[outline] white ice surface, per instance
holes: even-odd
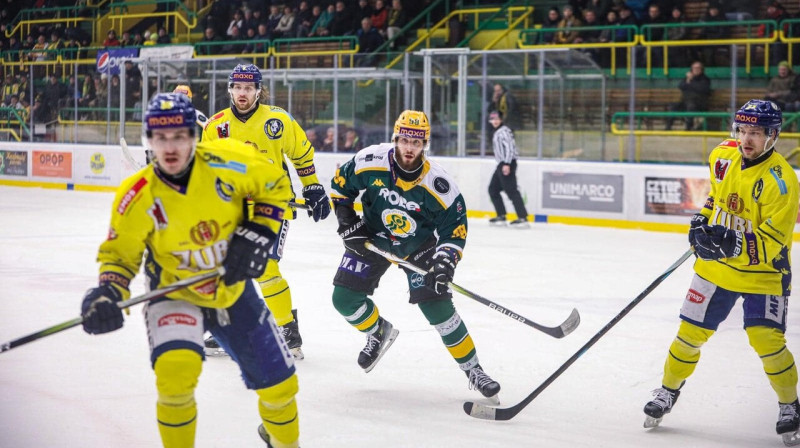
[[[383,315],[401,331],[396,342],[372,373],[366,374],[355,363],[365,338],[348,325],[331,305],[331,281],[342,252],[333,217],[317,225],[303,215],[292,224],[281,269],[291,286],[307,358],[298,363],[301,444],[304,448],[443,447],[782,447],[774,429],[778,402],[742,329],[739,306],[705,347],[703,357],[673,411],[656,430],[644,430],[642,407],[660,383],[663,361],[679,324],[678,312],[692,275],[690,261],[682,266],[515,418],[507,422],[482,421],[466,416],[461,403],[479,398],[417,308],[407,303],[405,277],[391,268],[374,297]],[[681,255],[687,246],[684,234],[539,224],[526,231],[490,228],[486,220],[473,218],[464,259],[457,270],[455,282],[544,325],[557,325],[575,307],[581,312],[582,325],[565,339],[553,339],[458,294],[454,301],[477,346],[482,365],[502,386],[502,406],[512,406],[536,388]],[[155,418],[155,389],[141,313],[137,307],[119,332],[93,337],[75,328],[0,354],[0,447],[160,447]],[[83,292],[96,282],[96,246],[106,237],[112,194],[0,186],[0,343],[76,317]],[[206,361],[196,394],[199,407],[197,447],[260,447],[255,393],[245,390],[234,362],[219,358]],[[795,354],[799,353],[798,309],[789,307],[788,342]],[[136,277],[133,294],[144,292],[141,277]]]

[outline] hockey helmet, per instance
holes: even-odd
[[[234,83],[239,82],[244,83],[248,82],[255,83],[257,91],[261,89],[262,76],[258,67],[253,64],[238,64],[233,70],[229,76],[229,89],[233,86]]]
[[[400,115],[396,121],[394,126],[394,130],[392,138],[393,141],[399,137],[403,137],[417,139],[421,139],[428,143],[430,136],[431,129],[428,118],[424,112],[412,110],[405,110]]]
[[[186,95],[179,93],[158,93],[150,102],[145,113],[144,125],[147,137],[150,138],[154,129],[170,129],[187,127],[194,136],[195,118],[195,110],[190,100]]]
[[[782,127],[782,113],[780,109],[774,102],[770,101],[753,99],[746,103],[736,112],[732,126],[732,135],[735,139],[738,126],[743,125],[762,127],[765,129],[765,133],[775,141],[777,139]]]
[[[185,95],[191,100],[192,100],[193,96],[192,91],[189,85],[178,85],[173,91],[173,93],[181,93]]]

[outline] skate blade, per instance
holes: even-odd
[[[490,226],[495,227],[505,227],[509,224],[506,222],[497,222],[495,223],[490,223]]]
[[[659,426],[659,425],[663,418],[656,418],[648,416],[646,416],[643,426],[645,427],[643,428],[653,428]]]
[[[386,344],[382,347],[380,352],[378,356],[373,363],[368,366],[364,369],[365,373],[369,373],[377,364],[385,353],[390,347],[393,343],[400,331],[396,329],[392,329],[391,333],[387,339]]]
[[[229,356],[225,350],[221,348],[206,348],[208,347],[204,348],[204,352],[207,357],[224,357]]]
[[[782,439],[785,446],[795,446],[800,445],[800,432],[793,432],[781,434]]]
[[[495,406],[499,406],[501,403],[500,404],[499,393],[495,395],[490,397],[485,397],[485,398],[489,405]]]
[[[523,223],[519,224],[513,224],[509,225],[510,228],[517,229],[528,229],[531,227],[529,223]]]
[[[304,354],[301,348],[297,347],[295,348],[290,349],[290,351],[293,356],[295,360],[303,360],[304,358]]]

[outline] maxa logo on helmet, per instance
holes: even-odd
[[[425,130],[409,128],[405,127],[400,127],[398,134],[399,135],[417,139],[425,139]]]
[[[735,122],[754,123],[758,123],[758,117],[750,115],[742,114],[737,113],[735,116]]]
[[[185,123],[183,115],[160,115],[158,116],[152,116],[148,117],[148,126],[152,128],[165,127],[183,126]]]
[[[250,73],[233,73],[232,72],[231,77],[234,81],[249,81],[254,82],[255,80],[254,74]]]

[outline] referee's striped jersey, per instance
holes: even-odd
[[[493,137],[493,148],[495,160],[499,164],[504,163],[509,164],[518,157],[518,154],[514,137],[513,132],[509,127],[503,125],[495,130]]]

